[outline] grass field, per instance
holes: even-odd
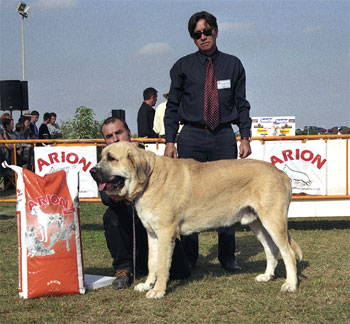
[[[304,219],[290,220],[289,225],[291,235],[298,242],[304,253],[304,260],[298,264],[299,290],[295,293],[282,293],[280,289],[285,277],[285,270],[281,258],[276,271],[276,279],[268,283],[255,283],[254,277],[265,270],[265,257],[261,246],[247,227],[238,226],[236,235],[237,259],[244,270],[238,274],[229,274],[219,266],[217,258],[217,232],[208,232],[200,234],[200,257],[198,265],[189,279],[184,281],[173,281],[169,283],[166,297],[159,300],[147,300],[144,293],[135,292],[132,288],[118,291],[108,287],[88,292],[84,295],[73,295],[57,297],[44,297],[28,300],[21,299],[18,294],[17,237],[15,204],[0,204],[0,244],[1,248],[0,269],[0,323],[157,323],[260,323],[289,323],[294,324],[305,323],[350,323],[350,269],[349,265],[350,237],[350,218]],[[106,246],[103,231],[102,218],[105,208],[102,204],[82,203],[81,208],[82,235],[85,273],[114,276],[110,256]],[[137,278],[137,283],[146,278]]]

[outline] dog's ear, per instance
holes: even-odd
[[[129,148],[128,155],[128,159],[130,160],[134,167],[136,172],[136,176],[139,183],[144,183],[153,169],[154,163],[154,156],[151,156],[152,152],[148,152],[143,149],[136,148],[135,146]]]

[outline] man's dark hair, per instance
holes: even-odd
[[[39,118],[39,112],[35,110],[34,109],[31,113],[32,116],[38,116]]]
[[[143,96],[144,100],[147,100],[151,98],[152,96],[156,96],[157,94],[157,90],[151,87],[148,88],[143,91]]]
[[[127,124],[124,120],[114,117],[110,117],[106,119],[102,124],[100,131],[103,136],[102,130],[103,126],[104,126],[111,123],[115,123],[117,121],[123,122],[122,123],[124,127],[127,131],[131,131],[130,130]]]
[[[56,113],[52,112],[50,114],[50,119],[52,117],[56,117],[57,119],[57,117]]]
[[[19,123],[23,123],[23,125],[26,120],[31,121],[31,117],[27,116],[21,116],[18,120]]]
[[[16,122],[15,128],[17,132],[20,132],[24,130],[24,124],[20,122],[18,122],[17,124]]]
[[[196,13],[191,16],[188,23],[188,30],[191,37],[193,38],[194,30],[197,24],[197,23],[200,19],[204,19],[209,25],[217,31],[218,29],[217,21],[216,17],[209,13],[205,11],[201,11],[201,12]]]
[[[3,127],[6,128],[7,128],[8,124],[9,126],[12,120],[13,122],[13,119],[7,118],[3,120]]]
[[[50,120],[51,114],[47,112],[45,114],[44,112],[43,119],[44,121],[48,120],[49,118]]]

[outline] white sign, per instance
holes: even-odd
[[[252,137],[259,136],[295,136],[295,116],[286,116],[284,117],[252,117],[252,127],[251,129],[252,133]]]
[[[326,195],[327,189],[327,162],[326,145],[324,141],[320,140],[321,141],[312,141],[312,143],[304,143],[297,141],[265,142],[265,147],[264,160],[273,164],[278,168],[284,171],[290,178],[293,190],[293,193],[305,193],[311,195]]]
[[[41,176],[67,167],[76,166],[80,167],[79,180],[79,197],[98,197],[98,191],[96,183],[90,175],[90,169],[96,165],[97,161],[96,146],[47,146],[45,147],[35,147],[34,153],[35,167],[35,173]]]

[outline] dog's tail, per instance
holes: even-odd
[[[298,256],[299,261],[302,261],[303,257],[303,253],[301,249],[297,243],[290,237],[289,232],[288,234],[289,242],[291,246],[291,247],[296,255]]]

